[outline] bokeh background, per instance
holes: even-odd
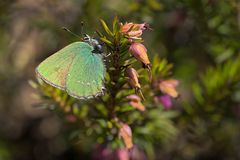
[[[94,32],[100,28],[99,17],[110,23],[115,15],[123,22],[149,23],[153,30],[144,32],[144,43],[151,58],[155,54],[168,59],[174,66],[174,77],[181,82],[179,89],[181,96],[175,103],[174,109],[180,114],[173,120],[179,133],[170,142],[159,145],[155,149],[157,154],[155,159],[224,159],[228,160],[240,159],[240,103],[240,92],[239,88],[240,72],[240,60],[239,55],[240,43],[240,2],[236,0],[1,0],[0,5],[0,129],[0,160],[7,160],[13,159],[20,160],[63,160],[90,159],[92,153],[83,146],[68,140],[64,133],[65,126],[56,115],[46,110],[36,107],[41,101],[34,96],[36,90],[29,85],[28,80],[35,80],[35,68],[43,59],[70,43],[79,40],[60,28],[67,27],[75,33],[80,33],[82,20],[84,24],[84,32],[92,36],[98,37]]]

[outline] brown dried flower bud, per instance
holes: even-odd
[[[128,78],[128,83],[132,86],[130,87],[137,88],[141,88],[141,87],[138,80],[139,75],[138,75],[137,71],[133,68],[127,68],[126,71],[126,75]]]

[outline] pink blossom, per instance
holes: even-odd
[[[115,152],[116,156],[114,156],[118,158],[118,160],[129,160],[129,153],[127,149],[117,149]]]
[[[172,106],[172,101],[170,96],[168,95],[161,95],[163,96],[158,96],[157,98],[160,103],[162,104],[165,109],[170,109]]]
[[[177,80],[173,79],[168,79],[170,80],[166,80],[160,81],[159,86],[159,88],[163,93],[168,95],[174,98],[177,98],[179,95],[177,91],[176,90],[177,85],[178,87],[179,82]]]
[[[119,130],[119,135],[123,140],[127,149],[131,149],[133,147],[132,136],[132,131],[130,127],[128,127],[130,126],[124,123],[121,123],[121,128]]]
[[[130,100],[129,103],[131,106],[141,111],[145,111],[145,107],[141,102],[141,98],[138,96],[134,94],[132,95],[127,96],[127,99]]]
[[[147,29],[148,27],[149,29],[149,25],[146,23],[139,24],[135,24],[131,22],[132,23],[127,23],[123,24],[125,25],[121,24],[120,31],[128,37],[128,38],[133,39],[141,39],[140,35],[141,36],[143,32],[143,31]]]
[[[146,66],[150,65],[150,62],[147,54],[147,50],[143,44],[135,42],[136,43],[132,43],[129,49],[129,51],[137,60],[141,62]]]

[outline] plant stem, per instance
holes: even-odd
[[[119,64],[120,60],[120,55],[119,42],[115,39],[114,38],[114,43],[113,58],[112,67],[113,65],[114,71],[113,69],[110,73],[111,82],[110,82],[112,86],[111,87],[110,97],[109,102],[110,100],[109,109],[109,118],[111,119],[116,117],[115,108],[117,102],[116,101],[116,96],[120,89],[120,85],[119,87],[118,83],[121,73],[121,68]]]

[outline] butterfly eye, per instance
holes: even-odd
[[[94,51],[92,52],[97,53],[103,53],[103,48],[101,44],[100,44],[98,40],[94,39],[91,39],[91,44],[94,48]]]
[[[96,47],[99,52],[102,53],[103,52],[103,48],[102,45],[98,44]]]

